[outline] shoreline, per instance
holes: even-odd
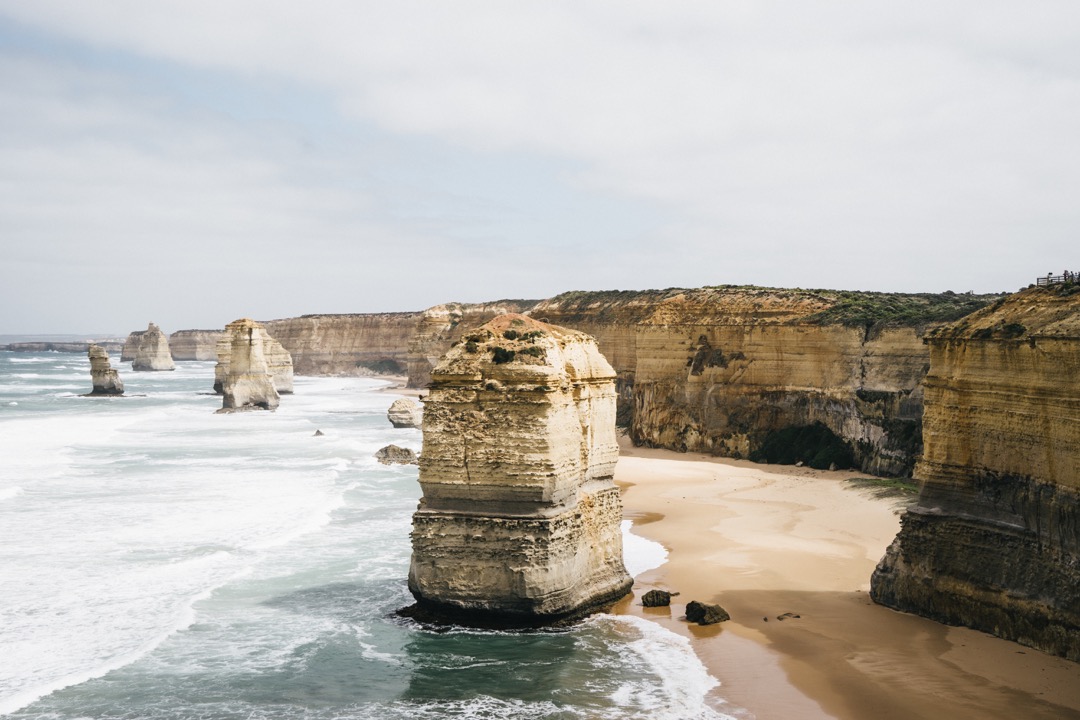
[[[614,476],[623,493],[624,518],[634,521],[632,532],[666,547],[668,562],[636,577],[632,596],[620,601],[611,612],[644,617],[688,638],[702,662],[721,685],[710,695],[718,712],[761,720],[836,718],[840,720],[934,718],[1080,718],[1080,665],[966,628],[952,627],[876,605],[868,597],[870,574],[899,529],[899,513],[915,497],[899,498],[850,482],[866,474],[758,464],[699,454],[635,447],[620,435],[620,456]],[[719,625],[700,627],[680,619],[687,601],[720,603],[733,618]],[[680,593],[668,608],[643,608],[639,597],[653,587]],[[777,617],[790,611],[801,617],[781,620]]]

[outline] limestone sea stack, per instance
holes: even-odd
[[[264,353],[266,336],[263,327],[254,321],[246,318],[229,323],[226,327],[225,333],[230,342],[228,368],[223,380],[223,411],[258,408],[272,410],[279,406],[279,395],[275,387]]]
[[[416,402],[407,398],[399,398],[392,403],[388,410],[387,416],[392,425],[396,428],[417,428],[421,427],[422,417],[422,409]]]
[[[262,353],[276,390],[279,394],[292,394],[294,390],[294,378],[292,358],[289,352],[278,342],[267,334],[264,327],[262,334],[263,344]],[[224,383],[229,370],[232,348],[232,340],[227,331],[217,342],[217,364],[215,368],[215,379],[213,388],[216,393],[220,394],[224,393]]]
[[[915,470],[921,486],[918,502],[904,515],[900,532],[872,576],[871,597],[879,603],[948,623],[968,626],[1080,662],[1080,285],[1064,284],[1024,290],[929,335],[930,369],[925,382],[924,453]]]
[[[423,415],[423,445],[419,475],[423,496],[413,517],[412,556],[408,584],[422,615],[456,620],[533,625],[579,616],[613,602],[628,593],[633,581],[624,569],[620,528],[622,502],[612,478],[618,452],[615,433],[615,374],[590,336],[514,314],[500,316],[462,337],[434,369]]]
[[[91,366],[91,373],[93,388],[90,394],[96,396],[123,395],[124,387],[117,370],[112,368],[107,351],[99,345],[91,344],[88,350],[88,355]]]
[[[137,334],[133,333],[135,346],[132,364],[132,371],[170,371],[175,370],[175,364],[171,355],[167,337],[156,324],[150,323],[146,331]]]

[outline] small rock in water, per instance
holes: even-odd
[[[379,450],[374,456],[381,464],[418,464],[418,459],[413,450],[392,445],[389,445]]]
[[[315,438],[316,437],[324,436],[324,433],[319,429],[317,429],[314,434]]]
[[[701,603],[697,601],[692,601],[686,605],[686,617],[689,622],[693,622],[702,625],[709,625],[725,621],[730,619],[730,615],[719,605],[713,605]]]
[[[678,594],[655,589],[649,591],[642,596],[642,605],[645,607],[658,607],[669,606],[671,597]]]

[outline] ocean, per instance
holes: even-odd
[[[216,415],[222,399],[211,394],[213,362],[180,362],[175,372],[137,373],[117,363],[127,394],[121,398],[86,398],[91,379],[85,355],[0,353],[0,714],[10,718],[390,719],[401,718],[701,718],[721,718],[716,685],[684,638],[641,618],[600,614],[565,630],[521,633],[453,629],[435,632],[393,614],[412,601],[406,587],[411,516],[420,494],[416,466],[382,466],[372,456],[390,442],[420,451],[421,431],[394,429],[384,415],[395,396],[378,390],[387,383],[376,379],[299,377],[277,411]],[[633,535],[624,522],[627,567],[634,575],[664,562],[664,548]]]

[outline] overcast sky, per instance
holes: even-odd
[[[730,284],[899,291],[1017,290],[1039,275],[1080,264],[1080,2],[761,1],[328,2],[155,0],[0,0],[0,333],[127,332],[155,321],[165,330],[220,326],[243,315],[267,319],[311,313],[421,309],[441,302],[548,296],[570,289],[637,289]]]

